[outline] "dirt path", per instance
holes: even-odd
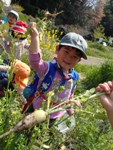
[[[106,61],[108,59],[103,58],[91,57],[93,56],[88,56],[88,59],[86,60],[84,59],[83,58],[79,64],[90,65],[100,65]]]

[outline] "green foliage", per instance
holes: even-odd
[[[94,31],[94,34],[93,35],[95,39],[97,39],[101,38],[106,39],[104,32],[104,27],[102,25],[98,26]]]
[[[17,10],[15,11],[20,12],[24,11],[24,9],[21,5],[17,4],[13,4],[11,5],[12,9]]]
[[[108,0],[105,6],[104,11],[105,15],[102,19],[102,22],[101,22],[103,25],[105,29],[105,32],[106,36],[113,36],[113,28],[112,24],[113,20],[113,1],[112,0]]]
[[[104,111],[98,103],[97,99],[92,101],[89,101],[83,104],[83,111],[77,113],[76,118],[77,124],[76,122],[76,127],[75,134],[73,135],[76,142],[76,146],[75,146],[77,149],[78,150],[82,147],[83,150],[90,150],[105,149],[103,148],[109,149],[112,145],[112,140],[113,140],[111,136],[112,131],[111,130],[109,127],[109,122],[108,124],[107,119]],[[107,143],[110,139],[110,144],[108,145]],[[106,135],[108,134],[109,136]]]
[[[19,111],[20,105],[19,100],[20,102],[20,100],[19,96],[15,93],[15,91],[8,90],[5,94],[6,94],[5,97],[0,99],[0,134],[4,132],[5,131],[9,130],[18,120],[21,115],[21,112]],[[0,140],[0,147],[4,147],[4,150],[7,149],[11,149],[14,144],[14,141],[12,146],[12,142],[13,140],[11,135],[11,137],[6,139],[6,140]],[[7,140],[7,144],[6,143]]]
[[[4,15],[5,15],[3,11],[3,5],[4,4],[0,3],[0,19],[3,19]]]
[[[47,20],[43,19],[45,20],[41,20],[38,18],[36,19],[37,23],[37,28],[39,29],[40,33],[40,45],[42,52],[44,60],[50,60],[48,61],[52,60],[53,57],[55,53],[56,45],[58,44],[57,41],[59,41],[57,37],[57,30],[55,30],[55,26],[54,22],[50,20]]]
[[[100,58],[98,57],[102,58],[100,57],[105,58],[106,58],[106,55],[108,59],[113,59],[113,54],[112,56],[113,52],[113,48],[109,46],[103,46],[103,45],[96,42],[94,42],[88,41],[88,47],[87,54],[90,56],[94,56]]]
[[[20,20],[27,22],[28,22],[29,18],[29,16],[24,14],[20,12],[19,15]]]
[[[100,83],[101,83],[111,80],[112,82],[113,76],[113,62],[111,61],[106,61],[105,63],[100,66],[96,67],[92,66],[93,67],[89,67],[89,69],[87,69],[86,73],[84,69],[85,75],[86,78],[82,81],[83,86],[85,89],[89,89],[93,87],[95,87]]]

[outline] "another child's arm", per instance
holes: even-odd
[[[30,47],[29,51],[32,53],[38,53],[40,49],[39,35],[39,33],[37,29],[36,28],[36,23],[35,22],[31,22],[29,25],[29,28],[32,30],[30,32],[31,36],[31,40]]]
[[[11,67],[7,65],[8,66],[4,65],[0,65],[0,71],[8,71],[12,68]]]
[[[107,94],[105,95],[100,96],[100,101],[103,106],[105,109],[107,113],[107,115],[111,124],[111,125],[113,129],[113,82],[111,81],[103,83],[99,84],[96,88],[96,91],[102,92],[103,91]]]

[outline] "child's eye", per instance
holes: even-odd
[[[74,59],[79,60],[80,60],[80,57],[76,56],[73,56]]]

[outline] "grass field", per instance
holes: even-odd
[[[87,54],[90,56],[94,56],[100,58],[98,57],[102,58],[106,58],[113,59],[113,47],[109,46],[103,46],[103,45],[96,42],[94,42],[88,41],[88,47]]]

